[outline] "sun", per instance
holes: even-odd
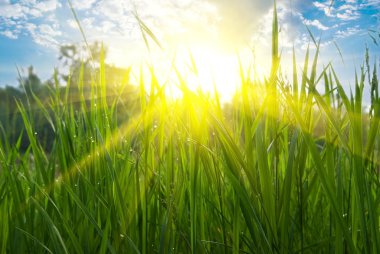
[[[241,86],[242,78],[248,78],[252,80],[257,78],[261,78],[265,76],[265,69],[261,63],[262,61],[258,61],[253,54],[248,48],[243,48],[233,51],[228,51],[210,47],[194,47],[187,50],[183,50],[178,53],[178,57],[177,66],[181,66],[181,71],[187,74],[186,79],[188,87],[194,90],[201,90],[208,93],[212,93],[216,90],[221,99],[226,100],[230,100],[238,89],[239,90]],[[244,70],[242,74],[240,69]]]
[[[188,86],[192,89],[198,89],[212,93],[216,89],[218,93],[221,97],[226,99],[230,97],[235,93],[240,81],[239,72],[239,67],[238,56],[209,48],[195,48],[190,51],[191,55],[191,66],[192,70],[188,78]],[[185,54],[183,58],[186,58]]]

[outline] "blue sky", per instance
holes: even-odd
[[[124,1],[108,0],[99,0],[77,1],[71,0],[89,41],[102,41],[107,45],[109,52],[107,61],[119,66],[127,66],[147,54],[138,25],[133,15],[135,8],[141,18],[153,31],[167,50],[183,46],[190,47],[218,48],[225,52],[236,52],[236,49],[245,48],[254,49],[255,55],[259,62],[265,62],[270,56],[270,42],[273,1],[259,0],[131,0]],[[280,28],[280,43],[285,65],[294,44],[301,67],[303,53],[310,41],[306,26],[317,36],[322,38],[321,57],[321,65],[331,61],[347,83],[352,80],[354,68],[359,66],[362,62],[366,43],[370,47],[373,61],[378,56],[379,50],[367,33],[369,29],[380,30],[379,20],[380,0],[335,0],[331,7],[330,1],[320,0],[277,0]],[[49,78],[55,67],[59,67],[58,54],[59,45],[70,43],[81,43],[82,39],[66,0],[24,0],[18,1],[0,0],[0,85],[17,85],[17,75],[16,66],[23,69],[30,65],[34,66],[37,73],[43,79]],[[344,56],[344,65],[340,59],[334,41],[338,44]]]

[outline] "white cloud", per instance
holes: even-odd
[[[358,25],[353,27],[348,27],[347,29],[343,30],[339,30],[335,33],[335,37],[338,38],[346,38],[351,36],[356,35],[362,31],[359,27]]]
[[[45,13],[54,11],[58,8],[61,7],[61,3],[58,2],[58,0],[46,0],[48,1],[43,1],[39,2],[31,1],[31,3],[30,4],[26,6],[25,13],[35,17],[40,17],[44,15]]]
[[[75,0],[71,2],[73,3],[72,4],[75,10],[77,10],[77,11],[90,9],[96,1],[97,0]]]
[[[343,13],[337,13],[337,17],[340,19],[345,21],[356,20],[360,18],[360,16],[359,12],[358,12],[350,9],[346,9]]]
[[[77,22],[73,19],[69,19],[68,18],[67,23],[69,26],[70,27],[74,29],[78,29],[79,28]]]
[[[106,20],[106,21],[101,22],[100,26],[99,27],[99,28],[102,32],[107,33],[112,32],[115,27],[115,24],[112,22]]]
[[[331,2],[330,1],[320,2],[315,1],[313,4],[317,9],[324,12],[326,16],[330,17],[334,17],[334,15],[332,13],[334,10],[333,6],[331,6]]]
[[[0,0],[0,23],[2,23],[2,27],[0,29],[0,34],[9,38],[17,38],[19,34],[30,35],[35,42],[44,46],[47,46],[48,42],[55,44],[57,43],[56,37],[62,34],[59,30],[58,22],[54,15],[55,11],[63,5],[57,0],[47,0],[43,1],[29,0],[22,0],[13,2],[6,0]],[[41,24],[37,27],[34,23],[36,22]]]
[[[350,10],[354,11],[358,9],[358,7],[350,4],[344,4],[338,7],[338,11],[346,10]]]
[[[53,29],[50,25],[44,24],[43,24],[39,26],[39,32],[48,36],[54,37],[55,36],[61,35],[62,34],[61,31]]]
[[[362,1],[364,2],[360,4],[360,7],[363,8],[369,7],[377,9],[380,9],[380,0],[369,0],[365,1]]]
[[[31,23],[26,23],[24,26],[26,30],[30,33],[34,33],[34,32],[37,27],[35,24]]]
[[[0,35],[1,34],[11,39],[16,39],[18,38],[17,34],[16,34],[13,32],[9,30],[4,30],[6,31],[0,31]]]
[[[176,1],[172,0],[152,1],[147,0],[131,1],[105,0],[100,0],[93,4],[91,9],[82,12],[80,22],[85,31],[86,35],[95,40],[103,40],[114,44],[109,37],[116,36],[119,38],[124,37],[124,41],[133,41],[142,39],[140,30],[137,22],[133,14],[135,8],[140,18],[159,39],[162,44],[168,44],[183,42],[188,42],[194,40],[208,40],[220,27],[216,27],[221,20],[218,17],[218,11],[215,3],[211,3],[212,0],[207,1],[197,0],[188,0]],[[77,24],[72,20],[68,20],[67,22],[70,28],[77,28]]]
[[[313,26],[319,29],[319,30],[323,30],[324,31],[329,29],[330,28],[322,24],[319,20],[316,19],[312,20],[304,19],[302,20],[304,24],[309,26]]]
[[[357,1],[347,0],[341,5],[336,7],[330,3],[332,2],[328,0],[329,1],[320,2],[316,1],[312,4],[319,10],[324,12],[327,17],[336,17],[342,20],[346,21],[359,19],[360,18],[359,7],[358,5],[354,5]],[[375,1],[379,1],[377,0],[372,0]]]
[[[143,21],[158,38],[165,48],[171,49],[173,45],[188,45],[217,47],[221,44],[227,48],[254,45],[257,40],[264,47],[270,47],[273,12],[273,1],[247,0],[139,0],[122,1],[118,0],[72,0],[73,6],[77,12],[80,22],[89,41],[102,41],[109,46],[109,55],[115,55],[116,49],[124,52],[132,51],[130,45],[141,44],[142,38],[137,22],[133,14],[135,8]],[[0,0],[0,22],[2,26],[0,30],[2,36],[12,37],[28,34],[40,45],[52,47],[61,43],[79,42],[81,38],[76,22],[71,16],[58,22],[59,13],[58,9],[63,5],[70,14],[64,0],[48,0],[44,1],[34,0],[26,0],[14,1]],[[331,7],[331,0],[314,0],[307,4],[322,14],[320,19],[314,15],[303,17],[299,12],[303,9],[297,9],[301,0],[277,1],[279,24],[281,28],[280,37],[280,44],[285,50],[292,48],[293,44],[300,47],[309,41],[304,25],[311,26],[322,31],[330,31],[325,33],[323,37],[332,37],[337,25],[333,27],[332,22],[340,24],[360,18],[360,11],[363,5],[380,5],[380,0],[361,0],[362,5],[353,0],[347,0],[335,1]],[[335,33],[335,38],[341,38],[354,34],[355,30],[341,29]],[[336,19],[326,19],[332,16]]]
[[[25,17],[26,14],[25,13],[27,9],[23,6],[18,3],[12,4],[6,1],[5,1],[1,3],[0,4],[0,17],[5,18],[11,18],[16,19],[20,18]]]
[[[45,47],[51,48],[55,48],[59,44],[56,38],[56,36],[60,36],[62,34],[60,30],[55,29],[54,30],[52,26],[46,24],[36,25],[32,23],[25,23],[25,28],[36,43]]]
[[[56,0],[47,0],[39,2],[33,7],[37,9],[38,9],[42,12],[48,12],[53,11],[62,6],[61,3]]]
[[[0,1],[0,17],[3,18],[14,18],[12,19],[27,18],[28,16],[35,17],[41,17],[44,13],[54,11],[62,5],[56,0],[50,0],[38,2],[34,1],[27,1],[22,1],[13,3],[9,1]]]
[[[292,12],[288,5],[281,3],[283,4],[278,4],[277,9],[280,33],[279,34],[280,47],[287,49],[292,48],[295,42],[300,35],[300,29],[297,29],[300,25],[303,26],[301,22],[298,22],[304,20],[301,13],[296,12]],[[262,46],[266,45],[266,49],[271,43],[272,29],[273,11],[272,7],[261,19],[259,26],[259,30],[253,34],[252,44],[255,45],[258,43],[262,44]]]

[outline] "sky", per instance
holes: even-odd
[[[157,61],[169,61],[170,57],[179,52],[193,52],[200,67],[215,64],[215,72],[227,72],[236,61],[238,54],[254,60],[254,64],[263,74],[270,64],[271,50],[271,31],[273,12],[273,1],[263,0],[127,0],[123,1],[111,0],[71,0],[88,42],[102,41],[108,49],[107,63],[122,67],[142,62],[156,51]],[[316,38],[321,38],[321,52],[320,69],[331,61],[347,87],[352,83],[355,69],[359,69],[362,63],[366,45],[370,48],[372,64],[379,55],[379,48],[369,35],[369,29],[380,30],[380,0],[336,0],[331,4],[331,0],[278,0],[277,5],[280,30],[280,48],[283,66],[291,66],[289,61],[293,46],[296,50],[299,69],[301,67],[306,48],[311,42],[307,26]],[[24,70],[32,64],[37,74],[44,80],[51,76],[55,67],[63,67],[58,58],[60,45],[83,43],[83,38],[79,30],[67,0],[22,0],[18,1],[8,0],[0,0],[0,85],[17,85],[17,68]],[[149,53],[142,37],[138,22],[133,14],[134,10],[160,41],[163,49],[160,49],[148,38],[151,50]],[[341,60],[337,45],[343,56]]]

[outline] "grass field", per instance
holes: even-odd
[[[177,72],[182,98],[172,99],[167,96],[165,87],[155,79],[154,67],[150,73],[152,81],[148,92],[141,74],[139,109],[128,121],[118,122],[115,104],[132,99],[114,96],[110,104],[107,94],[103,57],[98,71],[94,71],[90,99],[79,94],[79,110],[75,109],[69,98],[70,83],[66,84],[66,91],[52,88],[49,102],[38,101],[38,109],[29,107],[27,102],[17,102],[31,146],[23,153],[18,145],[9,145],[6,131],[2,132],[0,146],[0,253],[307,253],[380,253],[379,213],[380,215],[379,140],[380,101],[378,95],[376,74],[369,80],[365,64],[359,73],[352,94],[346,94],[331,64],[318,73],[319,42],[312,38],[317,49],[315,53],[306,52],[302,74],[297,69],[297,59],[293,58],[293,79],[289,84],[278,74],[281,62],[278,50],[278,33],[277,16],[274,12],[272,47],[272,68],[269,76],[261,81],[253,80],[243,67],[240,72],[241,84],[239,92],[228,107],[221,104],[218,97],[190,90]],[[55,137],[51,151],[46,152],[38,140],[32,115],[35,110],[42,112],[54,131]],[[370,113],[363,111],[363,90],[370,86],[373,91]],[[323,93],[316,86],[325,88]]]

